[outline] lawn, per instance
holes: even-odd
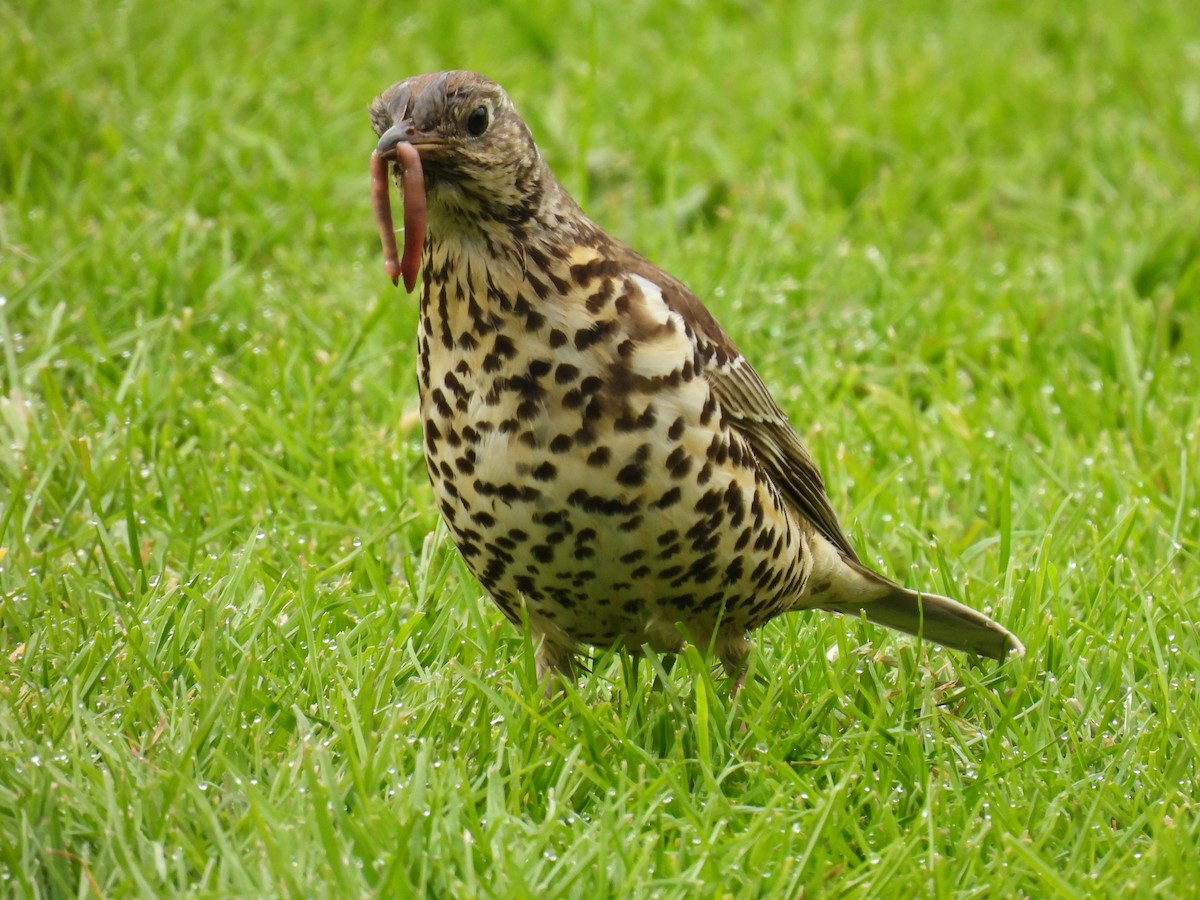
[[[790,2],[495,3],[468,15],[465,3],[180,4],[46,0],[0,7],[0,757],[0,892],[12,896],[663,897],[1195,895],[1200,835],[1200,140],[1200,18],[1194,3]],[[387,282],[368,205],[369,101],[387,85],[417,71],[477,68],[505,84],[561,179],[597,221],[685,280],[720,318],[807,439],[861,555],[895,577],[987,609],[1026,642],[1026,658],[984,664],[847,618],[800,613],[763,628],[745,689],[731,701],[728,680],[692,649],[672,668],[600,652],[576,687],[547,700],[535,688],[529,641],[486,601],[436,520],[415,417],[415,300]]]

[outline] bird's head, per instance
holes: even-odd
[[[372,104],[370,114],[373,128],[380,137],[376,152],[388,157],[402,141],[414,146],[420,156],[433,231],[456,220],[458,224],[521,221],[536,213],[547,183],[552,180],[530,132],[501,86],[478,73],[459,70],[415,75],[389,87]]]

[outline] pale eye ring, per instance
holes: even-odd
[[[466,127],[469,134],[477,137],[483,135],[486,131],[490,124],[491,118],[490,111],[487,106],[481,105],[471,112],[466,121]]]

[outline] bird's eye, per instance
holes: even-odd
[[[467,119],[466,126],[469,133],[473,136],[481,136],[487,129],[490,123],[490,113],[487,107],[481,105],[472,112]]]

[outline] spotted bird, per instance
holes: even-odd
[[[419,392],[425,457],[440,511],[468,567],[512,623],[527,621],[536,640],[539,678],[552,670],[569,677],[582,645],[677,652],[685,640],[714,649],[738,688],[751,644],[747,633],[785,612],[812,608],[859,616],[952,648],[998,659],[1024,651],[1019,639],[989,617],[948,598],[905,588],[864,566],[838,522],[815,462],[758,375],[691,290],[594,224],[557,181],[504,89],[472,71],[445,71],[409,77],[384,91],[370,107],[378,155],[391,161],[398,183],[402,143],[418,152],[426,210],[418,341]]]

